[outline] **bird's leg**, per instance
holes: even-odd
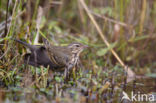
[[[83,66],[81,61],[80,60],[79,58],[78,61],[76,64],[76,72],[81,69],[84,69],[84,66]]]
[[[73,64],[68,64],[70,65],[66,67],[64,73],[65,80],[69,80],[70,73],[69,73],[73,67]]]
[[[36,51],[33,51],[34,55],[35,67],[37,67],[37,55]],[[37,71],[37,68],[35,68],[35,77],[36,81],[38,77]]]
[[[65,80],[67,76],[67,69],[69,68],[65,68],[64,75]]]
[[[77,70],[76,66],[74,66],[72,72],[73,80],[77,79],[76,78],[76,68]]]

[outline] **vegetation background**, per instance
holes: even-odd
[[[143,91],[148,93],[155,90],[154,89],[156,82],[153,78],[156,78],[156,34],[156,0],[0,0],[0,88],[0,102],[12,101],[17,102],[23,101],[28,102],[47,102],[54,101],[58,103],[61,102],[75,102],[79,103],[90,102],[90,103],[97,102],[101,103],[108,102],[117,102],[121,101],[121,94],[123,90],[129,92],[132,90],[139,89],[135,87],[138,82],[144,86],[150,85],[150,89],[142,87]],[[26,41],[31,44],[42,44],[42,38],[46,38],[55,45],[60,45],[60,46],[68,44],[74,41],[80,42],[89,46],[89,48],[82,53],[81,60],[84,67],[78,71],[68,83],[64,83],[62,76],[58,73],[51,73],[47,68],[37,68],[23,65],[22,56],[26,53],[26,49],[22,46],[16,43],[13,38],[21,39]],[[125,69],[125,64],[136,74],[146,78],[148,82],[137,80],[127,84],[127,72]],[[116,56],[115,57],[113,51],[115,51]],[[128,86],[131,87],[127,90]]]

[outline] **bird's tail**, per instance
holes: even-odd
[[[35,45],[32,45],[22,41],[17,39],[14,39],[15,41],[25,46],[26,48],[27,46],[30,50],[34,51],[33,50],[37,49]]]

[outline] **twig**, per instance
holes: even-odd
[[[63,4],[62,1],[54,1],[50,2],[51,6],[52,4],[57,5],[62,5]]]
[[[90,13],[88,8],[84,1],[85,0],[80,0],[81,3],[83,7],[87,13],[89,17],[93,23],[96,28],[98,33],[104,42],[107,46],[108,48],[110,45],[106,38],[102,32],[102,31],[97,23],[91,13]],[[127,67],[117,54],[113,49],[112,47],[111,49],[110,49],[112,53],[118,61],[124,68],[124,70],[127,70],[128,76],[128,78],[132,78],[135,77],[135,73],[129,68]]]
[[[0,23],[0,31],[4,29],[7,22],[8,25],[9,27],[12,19],[12,16],[10,16],[7,20],[7,21],[8,22],[4,21]],[[24,10],[20,12],[13,20],[17,19],[18,17],[22,15],[25,11],[26,10]],[[3,33],[2,32],[2,34],[3,34]]]
[[[96,16],[104,19],[116,24],[118,24],[125,27],[131,27],[131,25],[129,25],[123,22],[117,21],[113,19],[107,17],[103,15],[100,15],[90,10],[89,11],[89,12]]]
[[[140,17],[139,31],[140,33],[139,34],[141,35],[143,31],[144,24],[146,12],[147,5],[147,1],[145,0],[143,0],[142,9]]]
[[[40,6],[39,5],[37,14],[36,27],[37,31],[36,36],[34,40],[34,44],[37,44],[39,40],[39,36],[40,26],[42,21],[41,20],[43,16],[43,8]]]
[[[5,55],[6,53],[7,55],[7,51],[8,52],[10,48],[7,48],[7,44],[5,42],[5,45],[3,46],[5,46],[7,50],[5,52],[0,58],[0,59],[4,57]],[[18,0],[16,0],[13,10],[12,17],[13,18],[16,7],[17,3]],[[6,35],[3,36],[7,36],[9,34],[11,26],[11,23],[10,25]],[[11,22],[12,24],[12,20],[11,18]],[[6,22],[7,24],[7,19]]]
[[[9,23],[10,26],[10,22],[12,18],[10,16],[8,19],[7,17],[7,22],[6,21],[6,20],[1,22],[0,25],[0,31],[4,29],[6,24],[6,23]]]
[[[8,31],[7,26],[8,13],[9,4],[9,0],[7,0],[7,8],[6,13],[6,17],[5,30],[5,35],[4,36],[8,35],[7,34],[7,29]]]
[[[7,50],[3,53],[4,54],[0,56],[0,60],[1,59],[5,56],[5,53],[6,55],[9,49],[8,47]]]
[[[17,3],[18,0],[16,0],[15,3],[13,10],[12,16],[11,23],[8,30],[7,35],[9,34],[12,23],[12,22],[14,15],[16,9]]]

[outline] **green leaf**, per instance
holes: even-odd
[[[108,51],[116,46],[116,43],[112,43],[114,44],[109,44],[111,45],[107,48],[103,48],[99,50],[98,50],[96,54],[99,56],[101,56],[105,55]]]
[[[41,35],[42,36],[46,39],[48,40],[46,36],[43,32],[39,30],[39,32]]]
[[[61,82],[61,78],[59,77],[55,77],[55,79],[57,82]]]
[[[150,73],[152,74],[147,74],[146,76],[154,78],[156,78],[156,73]]]
[[[11,36],[3,38],[0,38],[0,42],[4,41],[2,40],[7,40],[11,38]]]
[[[134,38],[132,38],[128,41],[131,42],[136,42],[144,39],[149,38],[149,35],[144,35],[142,36],[138,36]]]
[[[104,55],[108,52],[108,48],[102,48],[104,49],[99,49],[101,50],[97,51],[97,55],[99,56],[103,56]]]

